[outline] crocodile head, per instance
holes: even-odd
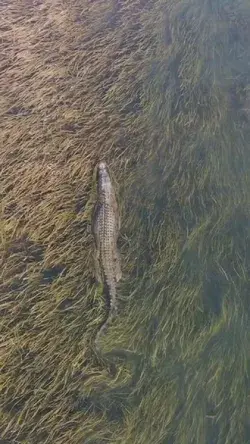
[[[108,168],[106,162],[102,161],[97,165],[97,180],[98,188],[100,192],[104,192],[111,188],[112,188],[111,180],[109,175]]]
[[[107,165],[105,161],[102,161],[98,163],[97,168],[97,172],[98,180],[100,176],[107,174],[107,169],[108,171]]]

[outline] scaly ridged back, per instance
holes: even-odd
[[[105,162],[101,162],[97,168],[97,193],[98,195],[93,217],[93,232],[95,240],[96,253],[98,270],[97,274],[101,279],[108,291],[109,299],[109,316],[107,320],[101,328],[98,334],[98,337],[106,331],[107,324],[116,312],[116,285],[121,276],[119,256],[117,249],[117,241],[119,230],[119,219],[118,208],[114,192]]]

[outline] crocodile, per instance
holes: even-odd
[[[92,216],[92,231],[94,239],[95,278],[98,283],[103,284],[104,293],[106,297],[108,313],[107,317],[100,328],[96,337],[96,346],[98,343],[99,339],[106,331],[109,323],[117,315],[116,287],[122,275],[120,258],[117,246],[117,241],[120,229],[120,219],[117,201],[114,190],[106,163],[103,161],[96,166],[97,193],[97,197]]]

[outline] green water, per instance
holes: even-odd
[[[114,442],[131,443],[222,444],[250,442],[249,425],[249,266],[250,203],[249,184],[250,161],[249,140],[249,112],[245,108],[250,76],[248,43],[250,8],[245,2],[192,1],[169,6],[172,37],[170,55],[165,50],[163,42],[158,46],[154,60],[149,68],[147,82],[144,86],[143,104],[147,128],[141,157],[130,176],[130,183],[123,191],[125,222],[122,229],[128,240],[121,243],[127,266],[133,269],[133,281],[129,275],[119,291],[126,300],[123,316],[124,346],[128,344],[137,355],[133,381],[126,389],[111,392],[108,404],[113,401],[122,418],[125,412],[124,436]],[[120,417],[114,407],[114,418]],[[109,339],[116,341],[115,332]]]
[[[28,34],[32,52],[24,57],[11,56],[6,68],[8,84],[16,80],[7,99],[16,101],[16,83],[21,88],[20,103],[31,112],[23,117],[7,115],[5,128],[11,132],[6,147],[4,185],[7,210],[3,210],[3,296],[0,306],[4,356],[0,387],[0,437],[13,444],[250,444],[250,346],[250,254],[250,0],[151,0],[84,2],[75,0],[70,6],[56,2],[34,11],[27,5],[12,5],[6,13],[4,45],[19,45],[19,40],[8,36],[7,22],[15,29],[20,15],[19,39],[25,48]],[[101,290],[92,283],[91,238],[87,229],[93,167],[100,158],[105,158],[112,172],[117,190],[122,222],[119,244],[122,260],[123,279],[118,287],[119,316],[103,338],[103,353],[96,353],[92,343],[105,314],[105,304],[101,299]],[[31,170],[26,171],[27,159],[35,163]],[[37,168],[43,154],[48,163],[48,176],[46,162]]]

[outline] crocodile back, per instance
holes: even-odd
[[[98,256],[103,282],[108,286],[112,305],[115,300],[117,276],[117,263],[118,259],[117,250],[117,241],[119,230],[119,219],[118,208],[114,191],[106,164],[101,161],[97,167],[97,201],[94,212],[93,221],[93,232],[95,240],[97,254]]]

